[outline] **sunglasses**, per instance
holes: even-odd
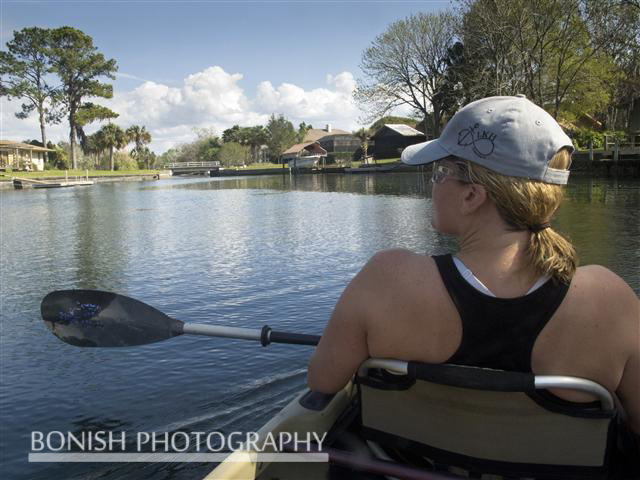
[[[432,183],[437,184],[443,183],[447,177],[457,180],[464,183],[470,183],[468,178],[462,177],[458,169],[455,169],[445,165],[439,164],[435,164],[433,168],[432,179],[431,177]]]

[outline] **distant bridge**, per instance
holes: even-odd
[[[211,161],[207,162],[174,162],[163,165],[165,170],[170,170],[172,175],[183,175],[194,174],[216,176],[220,170],[221,166],[219,161]]]

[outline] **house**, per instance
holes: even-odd
[[[410,145],[426,141],[426,136],[421,132],[405,124],[385,124],[379,128],[371,138],[373,145],[369,146],[369,150],[376,159],[400,157],[402,150]]]
[[[361,147],[361,143],[359,139],[349,132],[338,129],[333,129],[331,125],[327,124],[325,129],[310,129],[306,134],[304,138],[304,142],[318,142],[322,148],[326,150],[327,163],[336,163],[347,160],[353,159],[354,155]]]
[[[47,152],[54,152],[55,150],[24,143],[6,140],[0,140],[0,168],[10,168],[14,170],[32,170],[43,171]]]
[[[324,159],[327,155],[327,151],[317,142],[306,142],[297,144],[284,151],[281,157],[283,163],[288,163],[290,167],[311,167],[316,165],[319,161]]]

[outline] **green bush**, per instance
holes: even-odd
[[[138,169],[138,167],[136,159],[130,156],[127,152],[120,151],[118,152],[114,152],[113,156],[114,164],[114,170],[134,170]]]
[[[222,145],[217,153],[217,158],[224,167],[238,166],[248,164],[249,152],[249,147],[241,145],[235,142],[227,142]]]
[[[590,141],[592,141],[594,149],[602,148],[604,138],[601,132],[599,132],[589,129],[584,128],[573,131],[572,138],[574,145],[577,149],[588,149]]]
[[[608,140],[611,146],[616,140],[620,143],[624,143],[626,140],[626,134],[622,131],[607,131],[601,132],[589,129],[583,128],[573,132],[572,137],[575,147],[582,150],[587,150],[589,147],[589,141],[592,140],[594,149],[604,149],[605,134],[608,138]]]
[[[45,164],[45,169],[48,170],[56,169],[63,170],[70,168],[70,161],[67,152],[61,147],[57,145],[52,145],[49,141],[48,148],[53,148],[56,152],[48,152],[48,160]]]

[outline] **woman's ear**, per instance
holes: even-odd
[[[487,195],[485,187],[481,185],[472,183],[473,184],[466,184],[464,190],[462,201],[462,214],[471,214],[478,210],[487,200]]]

